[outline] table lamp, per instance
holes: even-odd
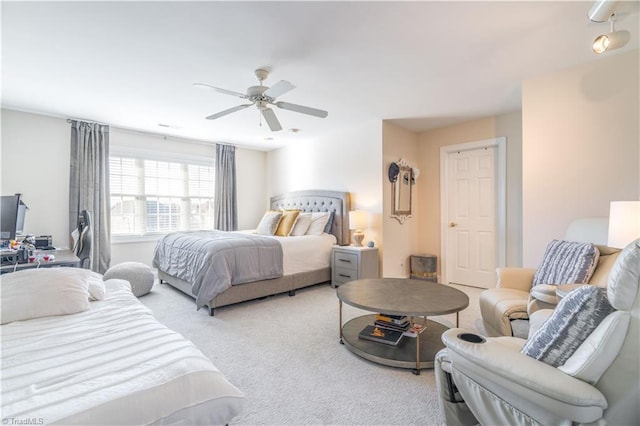
[[[364,233],[361,231],[367,227],[368,227],[368,212],[361,210],[349,211],[349,228],[354,231],[353,236],[354,245],[357,247],[363,247],[362,242],[364,238]]]
[[[608,235],[608,246],[616,248],[623,248],[640,236],[640,201],[612,201],[610,204],[610,209]]]

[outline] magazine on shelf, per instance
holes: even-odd
[[[408,323],[408,321],[407,316],[403,315],[393,315],[381,313],[377,314],[376,315],[376,320],[397,324],[403,325],[404,323]]]
[[[383,321],[376,320],[373,324],[381,328],[382,328],[404,332],[410,328],[410,323],[407,321],[405,324],[401,325],[392,323],[388,323]]]
[[[367,325],[358,335],[359,338],[381,343],[394,346],[402,339],[404,333],[397,331],[385,329],[372,325]]]

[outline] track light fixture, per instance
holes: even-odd
[[[609,19],[611,26],[611,31],[610,33],[598,36],[594,41],[592,47],[594,53],[599,54],[603,53],[606,51],[622,47],[628,43],[630,39],[630,33],[624,30],[620,31],[615,31],[614,25],[615,19],[615,14],[612,14]]]
[[[617,1],[605,0],[597,0],[590,10],[588,14],[589,19],[594,22],[600,23],[604,23],[608,21],[615,12],[615,8]]]

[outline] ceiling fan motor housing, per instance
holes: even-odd
[[[255,98],[262,98],[265,91],[269,88],[265,86],[252,86],[247,89],[247,97],[253,101],[256,100],[261,100],[259,99],[252,99]],[[265,95],[264,98],[268,98]]]

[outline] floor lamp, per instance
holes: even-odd
[[[608,235],[608,246],[616,248],[623,248],[636,239],[640,237],[640,201],[613,201],[610,205],[610,209]]]

